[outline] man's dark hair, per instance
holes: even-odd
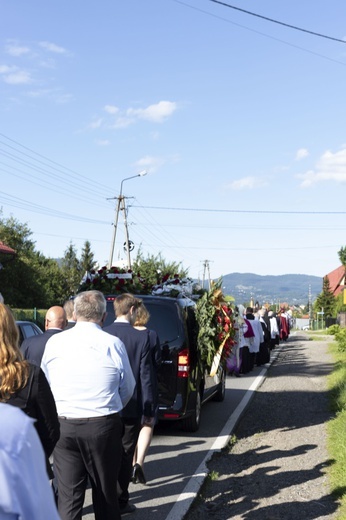
[[[143,301],[129,293],[124,293],[116,297],[114,301],[114,309],[116,317],[123,316],[127,315],[133,306],[135,311]]]

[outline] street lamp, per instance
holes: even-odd
[[[146,175],[148,171],[144,170],[135,175],[125,178],[121,181],[119,198],[118,196],[117,199],[118,201],[115,214],[114,226],[111,245],[108,267],[110,269],[112,266],[116,235],[117,227],[118,223],[119,213],[122,209],[124,212],[124,220],[126,236],[126,241],[128,260],[128,268],[131,268],[130,261],[129,241],[128,234],[125,206],[124,199],[125,198],[122,194],[123,184],[126,181],[137,177],[141,177]]]

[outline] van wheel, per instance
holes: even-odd
[[[192,414],[181,421],[181,426],[183,431],[190,432],[196,432],[199,428],[200,424],[201,410],[201,395],[199,391],[197,391],[195,395],[195,405],[194,410]]]
[[[223,368],[221,375],[220,383],[219,383],[217,391],[213,397],[213,400],[219,402],[220,402],[224,401],[225,395],[226,379],[225,375],[225,371]]]

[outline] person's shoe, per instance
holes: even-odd
[[[142,468],[140,464],[136,463],[133,467],[132,478],[133,479],[131,479],[134,484],[140,483],[142,484],[146,484],[146,479]]]
[[[120,514],[123,515],[129,514],[134,512],[136,511],[136,507],[135,505],[128,502],[125,505],[121,506],[120,507]]]

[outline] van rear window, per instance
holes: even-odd
[[[158,304],[148,301],[143,301],[150,314],[150,318],[146,328],[148,328],[156,331],[159,337],[161,345],[165,343],[168,344],[176,340],[180,334],[180,324],[179,322],[176,308],[161,302]],[[107,316],[103,327],[105,327],[111,324],[115,320],[113,301],[107,301]]]
[[[172,342],[179,337],[180,331],[178,317],[175,309],[169,306],[163,305],[158,305],[147,302],[144,302],[150,314],[150,319],[147,325],[148,328],[156,331],[159,337],[161,344],[168,343]]]

